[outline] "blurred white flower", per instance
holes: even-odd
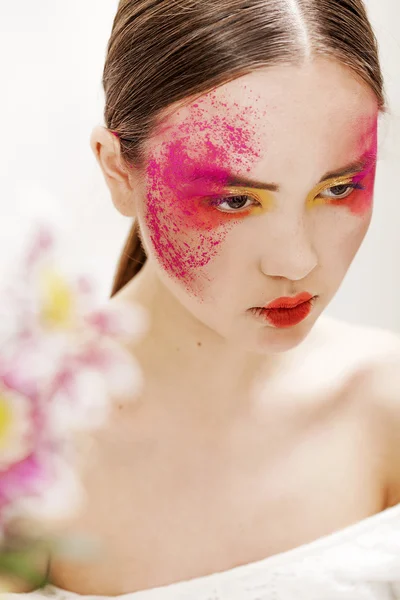
[[[61,457],[52,456],[51,463],[48,456],[42,459],[47,465],[47,471],[51,473],[51,478],[39,480],[37,493],[16,498],[13,503],[8,506],[6,513],[7,520],[12,521],[20,519],[26,520],[30,523],[38,520],[43,526],[50,525],[52,521],[61,521],[69,517],[80,509],[85,498],[85,494],[78,477],[77,470]]]

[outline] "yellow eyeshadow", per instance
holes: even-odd
[[[324,198],[317,198],[321,193],[333,187],[350,184],[353,182],[353,178],[355,175],[349,177],[337,179],[332,179],[321,183],[316,186],[308,195],[306,200],[306,204],[307,208],[309,208],[320,205],[325,204],[327,200]]]
[[[248,209],[250,213],[256,215],[261,214],[270,209],[271,209],[274,203],[274,198],[273,194],[269,191],[264,189],[259,188],[239,187],[229,187],[227,191],[230,196],[248,196],[251,198],[256,200],[260,205],[256,205],[252,206]]]
[[[241,195],[245,195],[256,200],[261,205],[249,207],[249,212],[253,215],[262,214],[273,207],[275,202],[274,194],[271,191],[260,188],[240,187],[230,187],[226,189],[229,196]],[[325,204],[327,199],[318,197],[321,193],[335,186],[347,185],[353,183],[353,180],[357,173],[340,178],[334,178],[320,183],[311,190],[306,199],[306,207],[309,208]]]

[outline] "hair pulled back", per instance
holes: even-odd
[[[335,58],[347,66],[375,92],[381,109],[385,106],[382,74],[379,60],[377,43],[362,0],[121,0],[114,20],[103,73],[103,86],[105,93],[105,125],[119,136],[121,147],[121,158],[128,165],[142,166],[143,160],[143,145],[150,135],[160,113],[175,102],[205,94],[212,89],[257,69],[280,64],[300,64],[311,57],[318,55]],[[113,282],[112,297],[138,273],[147,258],[140,240],[138,225],[134,222],[123,250]]]

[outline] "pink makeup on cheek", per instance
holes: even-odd
[[[147,169],[147,187],[146,220],[152,244],[158,259],[163,267],[169,274],[185,283],[192,290],[195,282],[207,276],[201,271],[216,256],[232,225],[232,219],[204,202],[205,197],[223,191],[226,187],[228,171],[249,170],[252,163],[259,156],[255,132],[249,131],[243,112],[225,117],[226,109],[219,115],[206,119],[198,105],[194,105],[189,118],[178,129],[178,136],[162,146],[161,154],[150,158]],[[190,150],[196,149],[196,158],[190,156]],[[232,121],[239,122],[236,127],[231,126]],[[210,140],[212,132],[214,141]]]

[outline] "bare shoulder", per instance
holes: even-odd
[[[386,356],[388,352],[400,356],[400,335],[386,329],[351,323],[329,317],[323,316],[318,321],[315,328],[316,332],[313,337],[313,341],[318,341],[323,345],[336,349],[340,348],[344,351],[346,355],[357,352],[358,358],[362,361],[376,358],[379,361],[382,356]]]
[[[372,401],[381,402],[383,407],[392,405],[390,401],[399,396],[400,386],[400,335],[389,330],[349,323],[324,316],[312,337],[310,343],[314,353],[318,352],[322,356],[323,360],[332,362],[333,368],[336,375],[341,373],[351,379],[358,382],[361,388],[368,389],[368,395]],[[396,399],[394,408],[399,404]],[[388,405],[382,401],[388,400]]]
[[[302,344],[291,351],[289,359],[292,376],[291,381],[298,381],[299,387],[306,388],[310,392],[315,391],[320,394],[325,390],[343,389],[344,385],[367,384],[371,378],[377,382],[388,364],[400,364],[400,336],[386,330],[354,324],[323,316],[319,319],[309,335]]]
[[[327,358],[329,355],[336,365],[336,373],[341,372],[347,374],[347,381],[350,381],[360,410],[370,415],[374,428],[381,435],[383,459],[387,469],[388,493],[388,506],[400,503],[400,335],[383,329],[352,324],[329,318],[324,318],[315,334],[313,344],[318,340]]]

